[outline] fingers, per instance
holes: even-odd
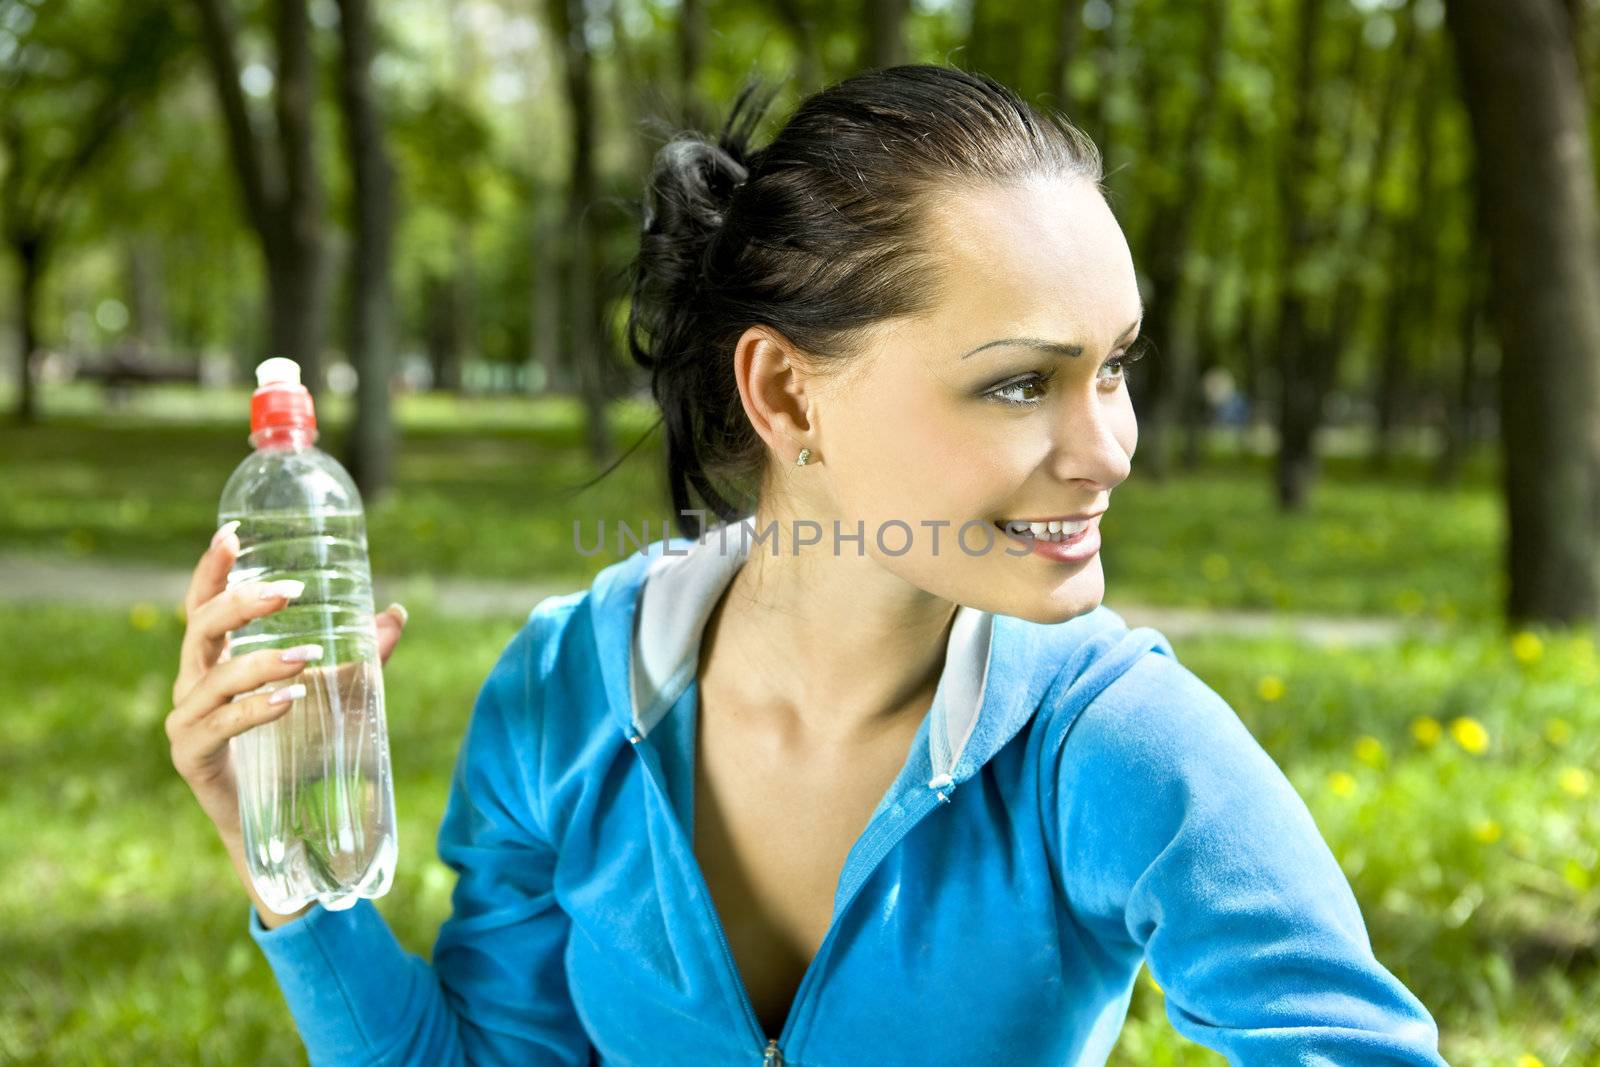
[[[219,660],[229,632],[240,629],[251,620],[278,610],[304,591],[304,582],[290,579],[272,582],[244,582],[216,594],[191,613],[182,644],[179,675],[174,688],[174,704],[188,700],[188,693]]]
[[[221,526],[213,536],[210,546],[202,555],[192,574],[184,600],[186,615],[191,616],[203,604],[225,588],[227,574],[240,549],[236,531],[241,522],[235,520]]]
[[[223,662],[206,671],[184,700],[174,708],[168,719],[169,738],[198,722],[213,716],[221,705],[275,682],[291,679],[322,658],[324,651],[320,645],[308,644],[289,649],[265,649]]]
[[[231,738],[254,727],[280,718],[290,710],[294,701],[306,695],[307,688],[304,682],[294,682],[265,692],[243,697],[223,705],[198,720],[176,729],[170,729],[173,764],[185,778],[199,776],[209,764],[213,763]]]
[[[391,604],[374,618],[378,637],[377,643],[380,663],[386,663],[402,633],[408,617],[406,609],[399,602]]]

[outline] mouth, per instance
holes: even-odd
[[[1004,531],[1013,535],[1027,537],[1046,542],[1063,542],[1073,540],[1094,524],[1102,512],[1098,512],[1083,516],[1064,516],[1055,518],[1034,520],[1028,519],[1012,519],[997,521],[996,525]]]

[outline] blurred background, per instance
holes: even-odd
[[[1184,662],[1227,698],[1305,798],[1359,896],[1377,953],[1433,1010],[1452,1064],[1600,1064],[1600,787],[1600,656],[1600,243],[1592,133],[1600,106],[1600,13],[1583,0],[585,0],[0,0],[0,867],[0,1062],[303,1063],[293,1024],[246,929],[247,902],[219,844],[170,763],[165,733],[189,571],[207,545],[223,481],[246,453],[251,368],[268,354],[294,357],[315,392],[322,437],[362,486],[380,605],[398,596],[413,618],[387,675],[403,862],[381,909],[408,949],[427,955],[454,879],[432,852],[456,751],[477,686],[532,606],[618,558],[571,551],[574,517],[668,515],[654,411],[620,341],[644,174],[671,129],[713,127],[747,75],[782,84],[765,136],[803,95],[861,69],[912,61],[982,70],[1085,127],[1105,152],[1113,206],[1133,248],[1156,350],[1130,369],[1141,448],[1104,526],[1108,605],[1167,632]],[[1115,1064],[1219,1064],[1168,1026],[1161,989],[1142,977]]]

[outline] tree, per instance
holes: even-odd
[[[39,308],[43,282],[74,193],[141,107],[154,97],[181,50],[166,6],[147,0],[107,3],[42,4],[12,0],[0,4],[0,23],[21,30],[16,55],[0,76],[0,142],[4,155],[4,173],[0,180],[0,231],[17,262],[18,384],[17,420],[25,424],[37,419],[33,358],[41,343]]]
[[[1505,547],[1509,581],[1506,614],[1514,621],[1593,622],[1600,613],[1600,535],[1600,261],[1597,257],[1600,221],[1583,85],[1573,47],[1571,17],[1560,0],[1450,0],[1445,12],[1477,156],[1478,219],[1487,249],[1495,326],[1503,355],[1500,375],[1504,494],[1509,534]]]
[[[274,96],[275,134],[259,132],[241,86],[241,71],[235,44],[237,32],[230,0],[194,0],[200,16],[201,36],[223,118],[246,219],[260,243],[267,274],[268,342],[270,354],[289,357],[301,365],[303,382],[314,393],[321,391],[325,284],[324,197],[317,164],[312,116],[316,93],[306,0],[274,0],[274,37],[276,53]]]
[[[370,0],[339,0],[341,49],[339,82],[349,161],[352,170],[355,253],[352,263],[353,295],[351,329],[351,358],[358,371],[357,414],[345,461],[367,502],[373,502],[388,486],[394,444],[390,382],[394,359],[392,275],[393,169],[385,143],[382,117],[372,84],[371,67],[377,49]]]
[[[571,141],[571,157],[564,234],[570,252],[566,264],[568,355],[575,368],[586,417],[586,443],[590,457],[598,463],[610,455],[611,445],[606,418],[606,383],[604,362],[608,348],[600,329],[598,253],[600,244],[596,217],[592,209],[596,196],[594,146],[597,130],[591,57],[584,33],[587,0],[547,0],[548,12],[563,55]]]

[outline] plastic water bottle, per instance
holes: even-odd
[[[307,690],[282,716],[232,737],[230,747],[249,871],[258,895],[273,911],[290,914],[315,899],[331,911],[352,907],[360,897],[380,897],[390,889],[398,852],[391,769],[363,509],[359,491],[340,462],[314,446],[318,436],[312,399],[293,360],[271,357],[256,367],[258,386],[252,397],[250,443],[255,449],[230,476],[220,501],[218,525],[238,519],[239,552],[228,577],[229,589],[242,582],[297,579],[305,583],[302,596],[230,633],[225,658],[261,649],[318,643],[325,653],[296,676],[257,691],[301,681]]]

